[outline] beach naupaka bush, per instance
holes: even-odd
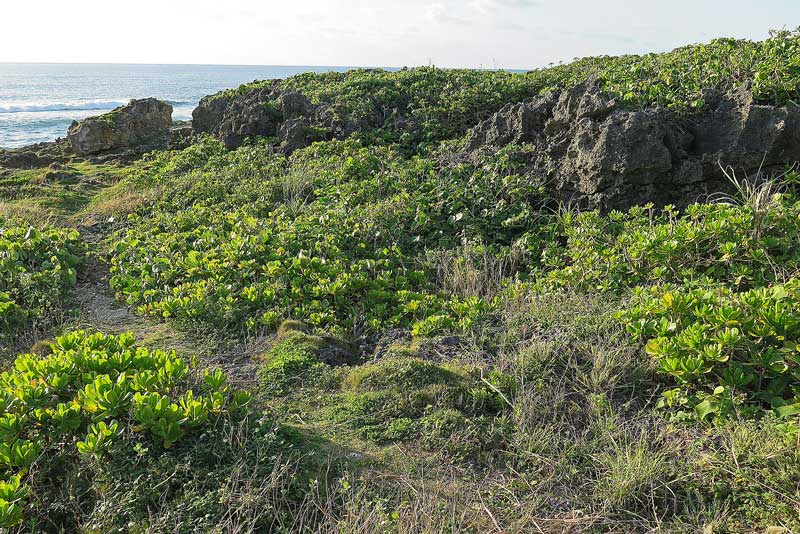
[[[136,345],[133,334],[116,336],[75,330],[56,339],[47,355],[24,354],[17,357],[12,368],[0,374],[0,471],[4,480],[0,485],[0,526],[12,526],[22,522],[25,498],[30,490],[26,478],[43,456],[62,456],[67,460],[76,449],[80,455],[101,459],[118,447],[124,447],[130,433],[147,432],[156,444],[169,448],[184,436],[212,422],[222,415],[240,412],[250,402],[251,394],[229,387],[221,370],[207,371],[202,375],[174,352],[152,350]]]

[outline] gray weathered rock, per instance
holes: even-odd
[[[704,173],[719,173],[718,163],[754,173],[762,165],[767,168],[800,160],[800,109],[796,106],[768,106],[755,103],[751,91],[743,87],[728,95],[714,95],[709,97],[713,105],[708,112],[701,115],[689,127],[694,137],[693,152],[702,157]]]
[[[287,92],[282,94],[280,98],[281,104],[281,110],[285,120],[306,117],[313,115],[315,109],[310,100],[304,95],[294,92]]]
[[[292,91],[280,91],[278,80],[269,84],[242,92],[224,92],[204,98],[193,112],[193,128],[196,133],[209,133],[223,141],[228,148],[237,148],[248,137],[278,137],[282,139],[282,150],[289,152],[301,148],[322,137],[344,138],[357,131],[380,127],[391,117],[399,123],[403,121],[390,111],[374,109],[371,113],[360,110],[356,117],[335,104],[315,105],[305,95]],[[329,133],[323,136],[318,135],[323,130]],[[307,135],[315,131],[315,135]]]
[[[9,150],[0,152],[0,167],[6,168],[25,169],[30,169],[45,166],[50,163],[47,161],[43,161],[35,152],[27,150]]]
[[[665,109],[621,110],[616,101],[604,95],[594,79],[569,89],[505,107],[473,129],[466,144],[466,156],[477,163],[489,152],[513,142],[520,143],[522,156],[528,161],[527,172],[532,178],[542,180],[550,194],[557,199],[586,207],[608,210],[652,202],[658,205],[672,204],[684,206],[730,187],[719,165],[731,166],[739,176],[753,175],[760,170],[782,169],[786,164],[800,161],[800,108],[793,106],[768,106],[755,103],[747,87],[726,95],[706,95],[708,104],[703,111],[686,117]]]
[[[553,110],[557,100],[554,94],[551,93],[525,102],[507,106],[481,123],[471,132],[468,142],[468,151],[474,151],[486,145],[497,147],[513,142],[530,142],[539,140],[543,137],[547,122],[553,115]]]
[[[282,140],[281,148],[285,153],[290,153],[309,144],[309,130],[310,126],[308,120],[302,117],[289,119],[282,123],[277,136]]]
[[[187,147],[191,144],[193,136],[193,129],[191,124],[188,122],[176,122],[170,127],[168,137],[168,147],[171,149],[183,149]]]
[[[193,112],[192,126],[195,132],[212,134],[222,140],[228,148],[237,148],[247,137],[258,136],[275,136],[279,126],[283,120],[283,114],[272,105],[276,95],[275,88],[266,87],[239,94],[224,94],[213,95],[203,98],[198,106]]]
[[[39,143],[15,149],[0,149],[0,168],[15,169],[25,169],[42,168],[56,162],[65,162],[74,156],[74,152],[68,142],[64,139],[59,139],[55,141]]]
[[[68,132],[68,140],[76,153],[84,156],[113,150],[137,147],[149,147],[156,148],[165,144],[167,132],[172,122],[172,106],[166,103],[153,98],[133,100],[128,104],[102,116],[89,118],[71,125]]]

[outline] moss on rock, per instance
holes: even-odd
[[[344,388],[355,391],[374,391],[384,389],[412,389],[434,384],[441,384],[456,385],[463,381],[465,377],[463,371],[452,365],[444,366],[430,362],[412,358],[396,358],[362,366],[354,369],[344,380]],[[462,371],[461,375],[458,371]]]
[[[269,394],[284,394],[294,387],[302,387],[305,380],[314,371],[326,367],[317,357],[318,352],[327,345],[322,339],[299,331],[290,331],[284,333],[267,353],[262,356],[264,363],[259,372],[259,376],[262,387]]]
[[[282,338],[294,332],[299,332],[308,334],[310,331],[309,327],[301,321],[295,320],[286,320],[282,322],[277,331],[277,337]]]

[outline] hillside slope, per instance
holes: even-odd
[[[185,149],[156,151],[130,163],[72,158],[60,167],[1,170],[0,343],[8,359],[0,379],[0,525],[19,532],[800,532],[800,199],[795,165],[800,158],[800,35],[781,31],[762,43],[722,39],[658,55],[590,58],[525,74],[428,68],[302,76],[256,83],[205,98],[195,113],[195,136]]]

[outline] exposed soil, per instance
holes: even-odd
[[[108,281],[110,275],[108,267],[97,253],[90,253],[73,292],[75,296],[74,307],[76,311],[75,318],[67,321],[62,327],[95,330],[117,335],[127,332],[133,332],[140,343],[149,347],[165,350],[173,350],[189,358],[196,356],[201,367],[221,367],[228,375],[232,383],[239,386],[254,385],[257,380],[257,356],[264,353],[272,342],[273,336],[250,338],[235,344],[216,339],[190,328],[176,329],[169,323],[138,315],[126,305],[116,300]],[[93,249],[97,250],[100,246],[100,236],[90,228],[81,228],[81,233]]]

